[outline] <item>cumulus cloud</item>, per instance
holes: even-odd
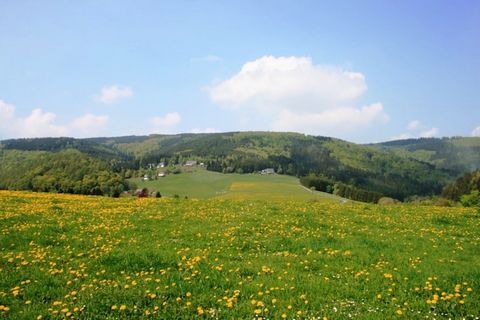
[[[56,114],[50,112],[46,112],[39,108],[33,110],[29,116],[25,118],[17,118],[15,122],[16,122],[16,129],[21,132],[24,136],[28,137],[51,136],[64,136],[68,134],[68,130],[66,126],[54,124]]]
[[[472,132],[471,135],[475,137],[480,137],[480,126],[476,127]]]
[[[272,129],[298,131],[315,134],[335,134],[361,128],[365,128],[376,122],[383,123],[389,120],[381,103],[364,106],[358,106],[358,100],[366,91],[367,87],[364,75],[358,72],[347,71],[334,66],[324,65],[315,65],[309,57],[281,57],[265,56],[253,61],[247,62],[236,75],[207,89],[211,100],[227,109],[240,112],[260,114],[269,121]]]
[[[98,101],[99,101],[106,104],[112,104],[117,102],[123,99],[133,96],[133,91],[130,87],[126,86],[113,85],[108,87],[103,87],[100,94],[96,97]]]
[[[390,139],[394,140],[398,140],[418,138],[427,138],[434,137],[438,136],[440,132],[438,128],[434,127],[429,127],[425,125],[418,120],[413,120],[408,123],[406,130],[408,131],[396,136],[395,136]]]
[[[179,113],[177,112],[170,112],[172,113],[168,113],[163,116],[153,117],[150,121],[153,126],[153,130],[157,132],[162,132],[167,133],[181,122],[181,117]]]
[[[380,102],[371,105],[358,108],[343,107],[324,111],[317,113],[297,113],[286,110],[282,110],[273,123],[273,129],[280,131],[294,131],[301,127],[304,132],[314,132],[318,128],[322,128],[322,133],[325,134],[333,135],[337,132],[339,127],[343,127],[343,132],[351,131],[367,127],[372,123],[376,121],[383,123],[388,122],[389,118],[383,111],[383,106]]]
[[[29,115],[25,117],[17,117],[15,114],[15,107],[0,100],[0,135],[6,137],[12,138],[21,137],[42,137],[65,136],[92,136],[92,134],[99,133],[104,128],[108,121],[108,116],[96,116],[91,114],[87,114],[81,117],[77,118],[66,124],[58,124],[55,122],[56,118],[56,114],[42,110],[41,108],[37,108],[31,111]]]

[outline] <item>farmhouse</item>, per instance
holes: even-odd
[[[195,160],[188,160],[187,162],[186,160],[185,166],[195,166],[197,165],[197,161]]]
[[[275,174],[275,170],[272,168],[268,168],[261,170],[261,172],[259,173],[264,174]]]

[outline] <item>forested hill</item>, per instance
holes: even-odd
[[[400,156],[415,159],[429,163],[440,169],[447,169],[452,171],[459,175],[465,172],[480,169],[480,137],[454,137],[450,138],[423,138],[392,141],[376,144],[372,144],[371,146],[383,151],[391,151]]]
[[[97,164],[105,172],[105,168],[116,177],[127,178],[154,164],[164,162],[168,165],[181,164],[190,159],[204,162],[208,170],[223,172],[251,173],[267,168],[274,168],[276,172],[300,177],[309,175],[313,175],[334,183],[340,183],[357,188],[376,192],[400,199],[413,195],[424,195],[439,194],[444,186],[462,173],[468,166],[473,167],[480,165],[475,156],[460,154],[473,149],[456,147],[445,151],[436,150],[437,154],[456,152],[455,156],[444,157],[449,161],[442,161],[434,157],[420,157],[423,153],[397,146],[400,142],[372,145],[360,145],[333,138],[311,136],[295,133],[257,132],[232,132],[226,133],[162,135],[80,139],[66,138],[19,139],[2,141],[0,149],[0,188],[10,188],[10,184],[5,183],[7,176],[13,181],[28,173],[30,164],[22,166],[22,170],[12,170],[12,162],[24,163],[24,159],[46,154],[57,160],[64,158],[65,150],[74,150],[83,156],[92,169]],[[475,147],[476,140],[466,139],[470,147]],[[46,168],[38,171],[37,176],[45,173]]]

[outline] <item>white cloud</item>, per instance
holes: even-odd
[[[413,121],[410,121],[407,127],[409,130],[413,130],[418,129],[421,125],[420,121],[416,120],[411,120]]]
[[[428,127],[423,124],[418,120],[413,120],[408,123],[407,127],[407,131],[399,135],[392,137],[391,140],[398,140],[418,138],[420,137],[425,138],[435,137],[439,135],[439,129],[435,127]]]
[[[214,128],[210,127],[206,128],[193,128],[191,131],[191,133],[216,133],[220,132],[220,131]]]
[[[402,140],[416,138],[409,133],[402,133],[402,134],[395,136],[391,137],[390,140]]]
[[[434,127],[427,130],[423,130],[425,131],[420,132],[419,136],[422,137],[426,137],[426,138],[438,136],[439,132],[439,129]]]
[[[389,118],[383,111],[383,106],[380,102],[360,108],[351,108],[349,107],[326,110],[318,113],[297,113],[286,110],[282,110],[277,118],[273,121],[273,129],[279,131],[294,131],[301,128],[303,132],[310,133],[314,133],[318,128],[322,128],[322,134],[327,135],[334,135],[340,133],[346,133],[367,127],[374,122],[383,123],[388,122]]]
[[[16,118],[16,130],[20,132],[22,136],[29,137],[59,136],[64,136],[68,134],[68,130],[66,126],[58,125],[54,124],[56,116],[54,113],[48,112],[44,112],[42,109],[38,108],[33,110],[29,116],[25,118]]]
[[[14,106],[8,104],[2,100],[0,100],[0,124],[2,127],[6,126],[8,121],[13,117],[15,110]]]
[[[344,70],[335,66],[321,65],[314,65],[311,59],[306,57],[281,57],[265,56],[253,61],[247,62],[236,75],[207,89],[211,100],[229,110],[252,114],[265,119],[269,122],[271,129],[297,131],[314,134],[323,134],[336,135],[340,133],[362,128],[366,128],[375,123],[383,123],[389,120],[381,103],[360,107],[356,103],[367,89],[364,74]]]
[[[477,127],[472,131],[471,135],[476,137],[480,137],[480,126],[478,127]]]
[[[107,87],[103,87],[99,96],[97,96],[97,100],[103,103],[108,104],[112,104],[117,102],[125,98],[127,98],[133,96],[133,92],[131,88],[127,86],[123,86],[114,85]]]
[[[108,121],[108,116],[96,116],[92,114],[87,114],[81,117],[77,118],[66,124],[58,124],[55,122],[56,118],[56,114],[44,111],[40,108],[33,109],[27,117],[17,117],[15,114],[15,107],[0,100],[0,137],[18,138],[19,137],[44,137],[67,136],[91,136],[100,132],[104,128]]]
[[[101,115],[99,116],[88,113],[81,117],[77,118],[72,121],[70,125],[71,129],[79,133],[83,136],[88,135],[86,136],[90,136],[101,133],[105,127],[109,119],[109,117],[105,115]]]
[[[181,122],[181,117],[179,113],[177,112],[170,112],[172,113],[168,113],[161,117],[153,117],[150,121],[153,126],[153,130],[156,132],[168,132],[177,125]]]

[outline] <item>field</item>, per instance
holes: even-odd
[[[212,199],[193,199],[113,198],[0,191],[0,319],[187,319],[196,318],[241,319],[301,319],[305,318],[336,319],[478,319],[480,312],[480,214],[479,209],[372,205],[323,201],[264,201]]]
[[[150,181],[143,181],[139,178],[131,180],[141,188],[145,187],[151,190],[160,191],[162,195],[172,198],[175,194],[182,198],[186,197],[203,199],[208,198],[239,199],[286,200],[306,200],[310,199],[323,200],[334,200],[339,201],[342,199],[327,193],[319,192],[313,192],[303,187],[295,177],[284,175],[237,174],[225,174],[204,170],[206,169],[184,168],[185,173],[177,174],[172,174],[165,177]]]

